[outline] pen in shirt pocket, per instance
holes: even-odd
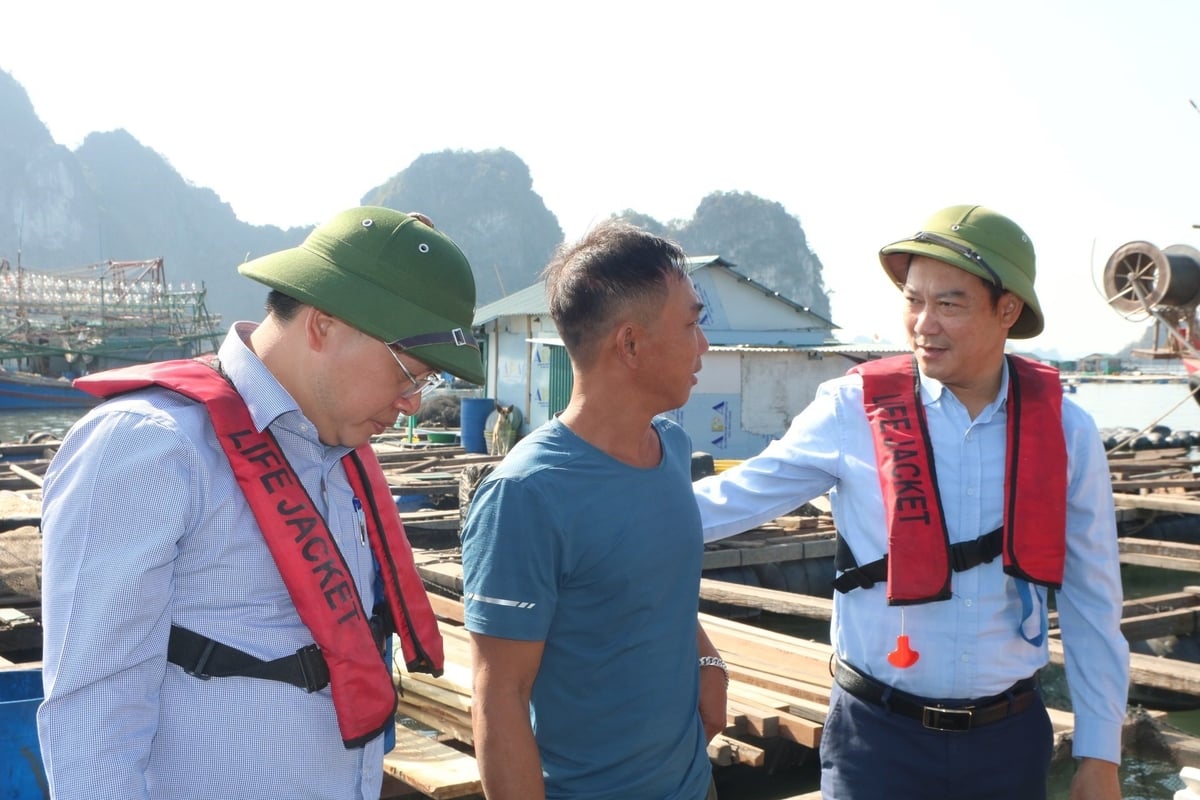
[[[365,516],[362,504],[358,497],[353,497],[353,507],[360,534],[360,543],[365,546],[367,542],[366,526],[365,521]]]

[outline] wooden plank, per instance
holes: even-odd
[[[1187,608],[1200,609],[1200,587],[1185,587],[1180,591],[1123,600],[1122,619],[1128,619]],[[1053,635],[1058,627],[1058,611],[1053,611],[1048,614],[1049,626]]]
[[[408,464],[388,468],[387,472],[404,473],[421,472],[439,463],[442,459],[439,457],[432,457],[423,459]]]
[[[736,764],[753,767],[761,767],[765,762],[765,753],[763,749],[723,734],[717,734],[709,744],[708,749],[710,760],[721,767]],[[714,749],[717,753],[714,759]]]
[[[710,569],[805,560],[811,558],[832,557],[836,550],[836,540],[826,534],[821,539],[813,541],[787,541],[793,537],[779,537],[779,541],[765,540],[728,540],[717,547],[704,550],[702,565],[703,569]]]
[[[461,595],[463,590],[462,583],[462,569],[461,564],[454,562],[441,562],[437,563],[418,563],[416,568],[424,581]]]
[[[1194,491],[1200,489],[1200,480],[1193,479],[1189,472],[1184,478],[1151,473],[1135,479],[1113,480],[1112,485],[1114,492],[1138,492],[1142,490],[1165,491],[1173,491],[1177,492]]]
[[[1129,564],[1177,571],[1200,572],[1200,562],[1189,558],[1149,554],[1129,553],[1122,553],[1119,560],[1123,564]]]
[[[1200,607],[1200,594],[1185,587],[1183,591],[1146,596],[1124,600],[1123,605],[1123,617],[1131,617],[1188,607],[1195,608]]]
[[[1127,640],[1133,642],[1173,635],[1180,636],[1195,634],[1200,613],[1196,608],[1181,608],[1121,619],[1121,630]]]
[[[742,565],[742,556],[740,551],[725,548],[727,549],[715,549],[705,550],[702,557],[702,569],[706,570],[737,567]]]
[[[1200,514],[1200,500],[1182,497],[1158,495],[1141,495],[1114,493],[1114,505],[1119,508],[1132,508],[1190,514]]]
[[[1122,563],[1135,564],[1184,571],[1200,572],[1200,545],[1177,542],[1143,539],[1139,537],[1124,536],[1119,539],[1120,559]]]
[[[1122,555],[1133,554],[1159,555],[1200,562],[1200,545],[1169,541],[1146,539],[1126,536],[1119,539],[1119,550]]]
[[[792,698],[793,702],[806,701],[827,705],[831,687],[796,679],[789,676],[778,675],[737,661],[727,661],[731,682],[731,686],[737,684],[762,688],[782,693]]]
[[[413,703],[402,700],[397,705],[398,713],[417,721],[430,728],[441,732],[467,745],[473,745],[473,733],[470,716],[438,706]]]
[[[744,731],[760,738],[773,738],[779,735],[779,717],[780,713],[773,709],[730,697],[727,701],[727,716],[736,716],[745,719]]]
[[[1175,659],[1136,653],[1130,653],[1130,681],[1147,686],[1196,695],[1200,695],[1200,665]],[[1060,638],[1050,636],[1047,642],[1052,662],[1059,664],[1064,664],[1064,648]]]
[[[457,691],[453,688],[427,679],[407,681],[404,685],[404,700],[414,705],[420,702],[432,703],[447,709],[470,714],[472,710],[471,696]]]
[[[729,695],[753,701],[822,725],[828,714],[828,693],[820,700],[809,700],[792,696],[770,689],[735,682],[730,684]]]
[[[443,798],[457,798],[483,792],[477,763],[474,757],[401,726],[397,726],[395,749],[384,756],[383,764],[384,772],[398,779],[436,800]]]
[[[765,738],[778,736],[795,742],[809,748],[815,749],[819,747],[823,724],[802,718],[789,712],[776,710],[750,701],[730,699],[729,704],[740,712],[746,714],[750,725],[750,732]],[[756,723],[771,733],[761,734],[755,730]]]
[[[464,621],[464,610],[461,601],[456,600],[434,593],[427,593],[433,610],[436,616],[444,620],[449,620],[461,625]]]
[[[790,669],[800,669],[807,672],[816,665],[817,682],[829,685],[830,676],[829,661],[833,651],[830,644],[795,637],[708,614],[701,613],[698,618],[708,633],[718,632],[740,653],[769,660],[771,653],[794,658],[802,664],[779,664],[776,670],[780,674],[797,674],[779,670]]]
[[[1134,683],[1182,692],[1195,695],[1200,693],[1200,664],[1137,653],[1130,653],[1130,679]]]
[[[709,742],[706,747],[706,753],[711,763],[716,766],[729,766],[733,764],[733,757],[730,745],[725,741],[720,734]]]
[[[43,477],[15,464],[9,464],[9,469],[15,474],[35,485],[40,488],[43,486]]]
[[[828,621],[832,613],[832,599],[799,594],[792,592],[755,587],[707,578],[701,578],[700,599],[743,607],[756,608],[766,611]]]

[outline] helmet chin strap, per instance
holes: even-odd
[[[459,347],[466,346],[478,350],[478,345],[474,338],[466,334],[462,328],[455,328],[449,331],[437,332],[416,335],[392,341],[389,345],[403,350],[407,350],[417,347],[439,344],[453,344]]]

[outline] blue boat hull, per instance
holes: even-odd
[[[87,408],[97,404],[99,399],[75,388],[66,379],[52,379],[26,373],[0,372],[0,410],[78,408]]]

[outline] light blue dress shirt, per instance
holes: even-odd
[[[1037,634],[1045,615],[1046,589],[1035,587],[1033,616],[1024,614],[1016,581],[1003,573],[1000,560],[954,575],[951,600],[900,607],[886,604],[886,585],[834,594],[831,639],[838,656],[897,689],[930,698],[974,698],[998,693],[1049,663],[1047,644],[1031,645],[1020,632]],[[734,468],[695,484],[707,542],[735,534],[787,513],[828,491],[837,528],[861,565],[887,553],[887,534],[873,441],[863,405],[861,377],[853,375],[826,382],[782,438]],[[1111,484],[1103,444],[1091,417],[1064,397],[1063,422],[1068,458],[1067,554],[1063,587],[1056,595],[1075,720],[1074,755],[1120,762],[1120,739],[1128,688],[1128,646],[1119,629],[1122,595]],[[932,444],[940,497],[951,542],[969,541],[1002,525],[1003,515],[1008,376],[1006,363],[998,397],[973,420],[955,396],[938,381],[921,376],[922,396]],[[903,632],[920,656],[913,666],[901,669],[886,660]]]
[[[44,563],[43,600],[45,700],[38,712],[39,737],[47,774],[55,799],[170,800],[287,798],[378,800],[382,778],[383,736],[356,750],[343,747],[329,688],[311,694],[283,682],[241,677],[198,679],[166,661],[169,627],[175,623],[266,660],[285,656],[314,641],[296,611],[203,407],[166,390],[152,389],[112,400],[92,410],[69,432],[45,477],[43,509]],[[325,517],[368,609],[374,606],[370,549],[360,543],[353,496],[339,461],[348,448],[324,446],[296,403],[244,343],[254,324],[238,323],[218,351],[222,366],[243,396],[258,429],[270,427],[317,508]]]

